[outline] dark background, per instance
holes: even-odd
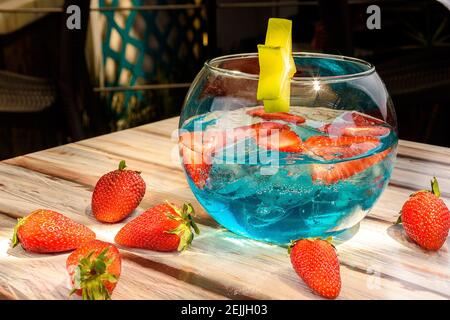
[[[263,43],[268,17],[285,17],[293,20],[294,50],[334,53],[359,57],[374,64],[392,96],[397,114],[400,138],[450,147],[448,124],[450,117],[450,11],[436,0],[401,0],[367,1],[363,0],[269,1],[206,0],[178,1],[162,0],[156,1],[132,0],[137,15],[128,14],[127,18],[142,45],[124,35],[119,52],[108,54],[111,39],[105,31],[102,45],[105,56],[99,60],[104,64],[111,58],[116,62],[116,77],[102,82],[98,79],[104,75],[93,75],[85,58],[86,37],[89,23],[89,1],[65,1],[64,6],[75,3],[81,7],[83,28],[79,30],[68,30],[65,26],[67,16],[62,12],[53,12],[12,33],[0,35],[0,160],[57,145],[178,115],[188,86],[206,59],[219,55],[242,52],[255,52],[257,43]],[[367,6],[375,4],[381,8],[381,30],[368,30],[366,26]],[[137,45],[143,62],[130,64],[124,63],[126,43]],[[195,4],[195,8],[170,10],[146,9],[142,7],[154,5]],[[107,29],[123,11],[113,10],[106,13],[101,12],[107,22]],[[124,4],[116,0],[111,3],[92,1],[96,6],[118,8]],[[129,69],[129,78],[121,79],[121,69]]]

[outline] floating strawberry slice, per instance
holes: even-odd
[[[235,134],[238,136],[251,136],[257,141],[258,145],[270,150],[276,150],[284,152],[301,152],[304,150],[302,141],[294,131],[292,131],[288,125],[275,122],[266,121],[268,122],[261,122],[235,129]]]
[[[214,152],[221,144],[221,139],[215,139],[219,135],[215,133],[214,137],[211,133],[208,137],[201,132],[188,132],[180,135],[180,150],[184,166],[187,173],[198,188],[202,189],[205,185],[208,178],[211,167],[211,159]]]
[[[211,167],[211,160],[209,156],[204,154],[200,152],[195,151],[181,144],[181,152],[183,163],[187,173],[194,183],[199,189],[203,189],[209,176],[209,174]]]
[[[305,122],[305,119],[303,117],[284,112],[279,112],[267,113],[265,112],[263,107],[259,108],[258,108],[247,111],[247,114],[254,117],[259,117],[265,120],[280,120],[291,123],[296,124],[300,124]]]
[[[257,140],[258,145],[265,148],[269,150],[277,150],[283,152],[288,152],[295,153],[304,151],[304,147],[302,141],[298,135],[293,131],[279,131],[275,133],[268,135],[264,136],[260,136]]]
[[[390,148],[382,152],[365,158],[334,164],[326,165],[319,164],[315,164],[311,166],[311,170],[312,180],[315,182],[321,182],[328,185],[333,184],[351,177],[359,173],[360,173],[383,160],[389,153],[391,150]]]
[[[348,136],[385,136],[390,133],[390,129],[387,127],[377,125],[375,126],[354,126],[353,124],[339,123],[336,124],[332,123],[333,124],[328,124],[319,129],[321,131],[334,136],[343,136],[341,135]]]
[[[327,160],[349,158],[362,154],[379,146],[380,142],[378,138],[369,136],[342,136],[338,137],[316,136],[312,136],[305,141],[304,144],[307,150]]]
[[[261,145],[271,150],[277,150],[285,152],[299,152],[303,150],[301,139],[292,131],[288,125],[275,122],[261,122],[254,124],[240,127],[230,130],[219,131],[191,132],[187,132],[180,135],[179,142],[183,163],[187,173],[198,188],[203,189],[209,176],[212,158],[216,153],[231,143],[235,143],[246,138],[253,138]]]
[[[383,120],[359,113],[353,112],[347,112],[343,114],[342,119],[348,122],[350,122],[354,124],[359,127],[360,126],[371,126],[380,125],[384,123],[384,121]]]
[[[380,126],[355,127],[347,126],[349,127],[344,127],[342,131],[342,134],[348,136],[378,136],[383,137],[381,136],[386,136],[390,133],[390,129],[388,127]]]
[[[266,136],[283,131],[291,131],[290,127],[288,125],[275,122],[261,122],[257,123],[247,126],[236,128],[234,131],[236,136],[240,137],[243,136],[250,136],[256,138],[256,139],[261,136]]]

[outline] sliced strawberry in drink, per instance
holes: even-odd
[[[348,126],[350,127],[344,127],[342,131],[342,134],[348,136],[380,136],[378,137],[386,136],[390,133],[390,129],[388,127],[380,126],[376,126],[356,127],[352,127]]]
[[[283,131],[289,131],[291,130],[289,126],[288,125],[275,122],[259,122],[246,127],[251,130],[252,130],[252,136],[257,138],[261,136],[266,136]]]
[[[198,132],[187,132],[180,135],[179,140],[180,151],[185,169],[187,173],[197,187],[201,189],[203,188],[209,175],[209,172],[211,168],[211,158],[218,147],[222,145],[219,132],[215,131],[205,135],[203,132]]]
[[[367,136],[356,136],[358,137],[348,136],[333,137],[323,136],[313,136],[304,141],[305,148],[309,151],[327,160],[350,158],[367,152],[379,146],[380,142],[378,138]]]
[[[269,134],[271,135],[260,136],[257,140],[258,145],[265,148],[269,150],[277,150],[283,152],[288,152],[295,153],[304,151],[304,147],[301,138],[293,131],[279,131],[275,133]]]
[[[279,112],[267,113],[265,112],[263,107],[259,108],[258,108],[247,111],[247,114],[254,117],[259,117],[265,120],[280,120],[291,123],[296,124],[300,124],[305,122],[305,119],[303,117],[284,112]]]
[[[343,135],[348,136],[377,136],[379,137],[388,135],[390,132],[390,128],[383,126],[384,122],[382,120],[366,115],[354,112],[346,112],[339,118],[334,122],[323,126],[319,130],[333,136],[339,136]]]
[[[378,145],[380,141],[378,138],[369,136],[354,136],[356,137],[348,136],[335,137],[321,136],[313,136],[308,138],[305,142],[305,146],[309,148],[321,147],[338,146],[350,146],[356,144],[370,142]]]
[[[336,183],[342,180],[347,179],[355,175],[360,173],[383,160],[389,153],[391,150],[390,148],[382,152],[365,158],[344,162],[333,164],[313,164],[311,167],[311,174],[313,182],[319,182],[323,183],[327,185]]]
[[[208,155],[200,152],[197,152],[181,144],[181,152],[183,163],[187,173],[194,183],[199,189],[203,189],[209,176],[209,174],[211,167],[211,160]]]
[[[359,127],[360,126],[371,126],[380,125],[384,123],[384,121],[380,119],[376,118],[370,116],[355,112],[347,112],[342,115],[342,119],[355,125]]]
[[[343,136],[341,135],[350,136],[374,136],[380,137],[388,135],[390,132],[390,128],[378,125],[370,126],[356,126],[352,124],[340,123],[336,124],[332,123],[326,125],[319,129],[321,131],[330,135],[335,136]]]

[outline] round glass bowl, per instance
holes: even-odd
[[[300,238],[332,236],[357,225],[371,209],[385,188],[391,175],[397,147],[397,126],[394,108],[385,86],[372,65],[359,59],[325,54],[294,53],[297,72],[291,82],[291,105],[289,113],[266,113],[256,97],[259,69],[257,54],[243,54],[220,57],[207,61],[195,79],[188,93],[180,116],[179,133],[180,158],[190,186],[198,201],[213,218],[224,227],[238,234],[258,240],[281,244]]]

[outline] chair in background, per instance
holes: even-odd
[[[42,16],[38,20],[11,33],[1,36],[0,43],[0,82],[0,158],[7,158],[73,141],[79,140],[93,134],[105,132],[102,126],[104,120],[98,110],[94,107],[92,93],[84,57],[84,51],[90,0],[77,1],[82,13],[81,30],[69,30],[66,26],[65,8],[73,2],[66,0],[60,12]]]
[[[110,119],[111,130],[119,130],[170,116],[178,115],[187,88],[206,57],[207,40],[206,27],[206,8],[201,4],[205,1],[199,0],[185,3],[193,5],[188,9],[169,9],[171,5],[179,5],[179,1],[166,0],[150,1],[135,0],[130,2],[133,10],[105,10],[100,13],[104,20],[101,33],[105,35],[102,40],[102,49],[104,73],[98,76],[104,78],[104,86],[102,95],[106,101]],[[108,1],[100,0],[99,7],[105,9],[114,7],[119,8],[124,4],[117,0]],[[153,84],[164,90],[152,90],[144,89]],[[157,9],[145,9],[146,4],[161,6]]]

